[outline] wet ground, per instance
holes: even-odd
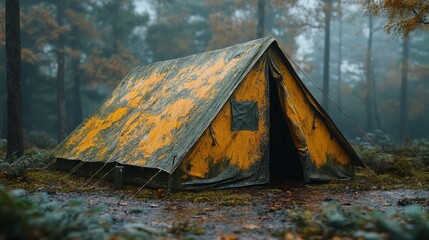
[[[324,190],[302,184],[284,184],[273,186],[265,186],[227,190],[222,190],[197,193],[193,192],[177,193],[167,196],[155,191],[151,192],[154,196],[147,199],[134,198],[122,192],[104,191],[88,192],[52,193],[50,197],[59,201],[66,201],[72,199],[81,199],[92,206],[106,206],[105,214],[114,219],[113,230],[121,230],[126,225],[132,223],[140,223],[147,227],[150,232],[152,228],[161,231],[176,231],[174,235],[168,236],[177,236],[182,231],[192,235],[197,239],[278,239],[279,234],[287,228],[293,228],[292,223],[288,220],[287,209],[302,209],[314,211],[320,210],[322,202],[334,200],[345,207],[358,206],[386,211],[401,211],[402,205],[412,203],[414,199],[419,199],[420,203],[427,204],[429,197],[429,190],[394,190],[386,191],[380,190],[362,191],[358,192],[346,189],[334,190]]]

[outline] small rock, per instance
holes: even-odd
[[[247,224],[243,225],[243,228],[249,230],[259,229],[260,227],[258,225],[250,224]]]

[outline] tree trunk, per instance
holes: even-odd
[[[6,138],[6,131],[7,127],[6,125],[7,121],[6,120],[7,116],[6,111],[6,94],[5,94],[2,92],[0,92],[0,138]]]
[[[257,15],[258,13],[257,31],[257,38],[261,38],[264,37],[265,31],[265,0],[258,0],[258,8]]]
[[[82,112],[82,108],[80,92],[80,80],[81,76],[79,66],[80,62],[78,57],[72,61],[71,66],[73,73],[73,85],[71,95],[71,106],[68,108],[70,109],[69,113],[71,113],[71,120],[69,128],[71,130],[78,126],[82,120],[83,116]]]
[[[325,11],[325,30],[324,49],[324,53],[323,74],[323,92],[324,92],[322,104],[324,108],[328,113],[329,109],[329,78],[330,74],[329,74],[330,52],[330,27],[332,8],[332,4],[331,0],[325,0],[324,13]]]
[[[373,115],[372,117],[373,97],[373,87],[372,64],[372,49],[373,27],[373,17],[371,12],[369,15],[369,33],[367,46],[365,70],[366,70],[366,131],[368,132],[372,132],[373,130],[372,121]]]
[[[382,128],[381,123],[381,122],[377,105],[377,93],[375,79],[374,67],[372,67],[371,72],[373,87],[373,102],[374,116],[377,124],[377,128],[380,129]]]
[[[6,77],[4,80],[3,77],[7,75],[2,70],[0,80],[2,83],[0,83],[0,132],[0,138],[6,138],[6,128],[7,130],[6,121],[7,116],[6,111],[7,107],[6,106],[6,87]],[[0,61],[4,63],[6,62],[5,55],[5,49],[4,47],[0,47]],[[3,82],[5,84],[4,88],[2,84]]]
[[[21,56],[20,23],[20,4],[19,0],[6,0],[5,31],[6,29],[6,58],[7,90],[7,104],[8,128],[7,141],[8,141],[7,148],[7,158],[12,162],[14,159],[22,156],[24,152],[23,135],[22,92],[21,69]]]
[[[64,91],[65,85],[64,68],[65,62],[64,45],[64,34],[60,34],[60,35],[57,41],[57,62],[58,66],[57,71],[57,100],[58,122],[58,140],[61,141],[66,137],[67,125],[66,116],[65,95]],[[57,0],[57,21],[59,26],[63,26],[64,12],[64,4],[63,0]]]
[[[341,93],[342,89],[342,84],[341,80],[342,74],[341,70],[342,58],[342,46],[343,42],[342,29],[342,17],[341,0],[338,1],[339,7],[338,5],[339,13],[339,34],[338,53],[338,64],[337,73],[338,77],[337,90],[338,108],[339,106],[338,115],[338,122],[341,127],[342,121],[342,115],[341,111],[342,107],[342,98]]]
[[[409,37],[406,37],[403,41],[403,55],[402,70],[401,91],[400,110],[399,133],[399,137],[401,141],[404,141],[408,139],[408,104],[407,90],[408,86],[408,81],[409,59]]]

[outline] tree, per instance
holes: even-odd
[[[7,147],[7,158],[12,162],[14,158],[20,157],[24,154],[23,134],[22,96],[21,65],[20,16],[20,5],[19,0],[6,0],[6,12],[5,16],[6,38],[7,89],[7,101],[8,131],[7,138],[8,142]]]
[[[342,83],[341,79],[342,75],[341,71],[342,61],[342,57],[343,37],[343,32],[342,34],[343,28],[343,22],[342,5],[342,1],[338,0],[338,18],[339,22],[338,49],[338,53],[337,78],[338,79],[337,86],[337,101],[339,110],[338,113],[338,121],[339,125],[341,125],[341,121],[342,115],[341,111],[342,107],[342,95],[341,97],[342,91],[341,92]]]
[[[6,97],[7,93],[6,74],[5,75],[6,68],[5,64],[1,64],[0,67],[0,138],[6,138],[7,121],[6,120],[7,116]],[[5,35],[4,37],[5,31],[5,26],[4,22],[5,18],[5,12],[4,5],[0,3],[0,22],[1,20],[0,29],[0,63],[4,63],[6,62],[5,55]]]
[[[387,17],[388,21],[385,26],[386,31],[389,32],[393,31],[397,34],[401,34],[405,37],[407,37],[411,31],[412,32],[418,29],[427,31],[429,27],[429,1],[425,0],[381,0],[377,1],[369,0],[361,0],[361,1],[367,9],[368,11],[372,11],[375,15],[382,15]]]
[[[399,136],[400,140],[405,141],[408,137],[408,93],[407,95],[408,87],[408,81],[409,59],[409,43],[410,41],[408,37],[407,37],[403,39],[402,60],[402,75],[401,82],[400,105],[400,109],[399,132]]]
[[[332,4],[331,0],[324,0],[325,4],[324,3],[325,23],[324,28],[325,32],[324,43],[324,51],[323,72],[323,90],[324,94],[323,97],[322,104],[326,111],[330,110],[329,109],[329,82],[330,77],[329,73],[330,55],[330,28],[332,9]]]
[[[368,38],[366,56],[365,66],[366,80],[366,131],[371,132],[373,131],[372,120],[373,110],[373,95],[374,91],[373,86],[374,86],[373,81],[374,81],[372,73],[372,54],[373,32],[373,16],[370,12],[369,16],[368,29]]]
[[[258,0],[258,8],[257,13],[258,17],[257,28],[257,38],[261,38],[264,37],[265,31],[265,0]]]
[[[67,68],[66,75],[70,76],[69,78],[72,84],[71,91],[66,94],[67,98],[66,109],[68,124],[68,132],[72,130],[82,122],[83,116],[81,96],[81,86],[84,81],[82,80],[85,76],[81,68],[81,62],[85,53],[89,53],[93,42],[92,40],[97,39],[99,33],[95,28],[90,18],[86,17],[91,15],[90,0],[75,0],[72,4],[70,3],[65,6],[65,20],[68,27],[69,25],[69,34],[65,35],[66,44],[65,50],[66,58],[68,63]]]
[[[67,132],[66,107],[65,92],[65,68],[64,70],[65,64],[65,48],[64,33],[61,33],[57,40],[57,50],[56,48],[57,54],[57,100],[58,122],[58,138],[59,142],[63,140],[66,136]],[[57,4],[57,22],[60,27],[62,27],[64,23],[64,0],[58,0],[56,6]]]

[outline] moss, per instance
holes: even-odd
[[[85,188],[80,188],[87,180],[87,178],[72,175],[66,177],[67,173],[59,171],[49,170],[35,170],[27,173],[25,180],[19,179],[0,179],[0,183],[10,189],[20,188],[25,189],[31,191],[40,190],[44,190],[50,192],[74,192],[78,190],[81,191],[88,191],[91,189]],[[87,185],[91,186],[91,182]]]
[[[216,204],[218,206],[247,206],[251,205],[251,195],[247,194],[237,194],[235,190],[218,190],[199,192],[179,192],[171,194],[166,198],[169,200],[185,201],[200,202],[207,202]]]
[[[356,172],[355,178],[349,181],[332,181],[326,184],[315,184],[309,185],[309,189],[330,190],[346,190],[361,191],[379,189],[391,190],[396,189],[420,189],[429,190],[429,172],[424,170],[415,171],[412,176],[401,177],[395,174],[389,173],[379,174],[375,174],[368,171],[368,170],[359,168]]]
[[[249,201],[251,198],[251,196],[247,194],[229,194],[231,195],[227,195],[220,200],[217,204],[219,206],[248,206],[252,204],[251,201]]]
[[[205,233],[204,229],[196,225],[190,224],[189,222],[186,222],[182,223],[175,223],[169,230],[169,232],[175,235],[183,236],[188,234],[201,235],[205,234]]]

